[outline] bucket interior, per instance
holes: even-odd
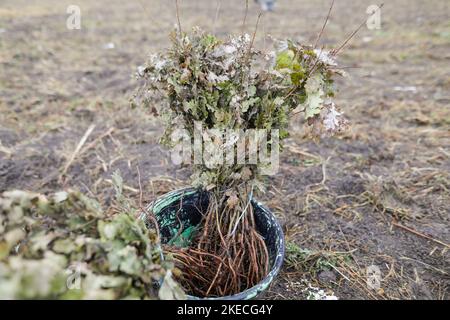
[[[187,189],[182,191],[172,192],[156,202],[149,208],[154,214],[159,226],[162,243],[182,247],[188,247],[195,236],[199,225],[202,220],[202,214],[207,210],[208,204],[208,193],[203,191]],[[252,199],[255,216],[255,221],[258,231],[265,240],[269,254],[270,266],[272,267],[276,257],[279,253],[278,247],[282,237],[277,230],[273,215],[264,207]]]

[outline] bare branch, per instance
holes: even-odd
[[[253,46],[256,36],[259,24],[260,19],[262,15],[262,12],[260,12],[258,16],[255,28],[251,41],[249,48],[248,56],[250,56],[251,52],[251,50],[253,47]]]
[[[322,35],[330,17],[332,9],[334,5],[334,0],[332,0],[331,6],[330,7],[325,21],[320,32],[321,33],[319,33],[314,45],[314,48],[316,48],[319,41]]]
[[[246,0],[246,5],[244,18],[242,28],[242,33],[246,32],[245,31],[246,22],[248,13],[249,5],[249,0]]]
[[[342,45],[338,47],[338,48],[331,51],[331,55],[332,55],[336,56],[347,44],[359,31],[375,13],[377,13],[384,5],[384,3],[382,3],[378,8],[377,10],[376,10],[366,19],[362,23],[356,30],[352,32],[348,38],[344,41]]]
[[[180,35],[180,37],[182,33],[181,22],[180,22],[179,7],[178,0],[175,0],[176,10],[176,14],[178,25],[178,27]]]
[[[216,12],[213,24],[213,32],[215,35],[216,31],[216,27],[220,11],[221,7],[222,0],[217,0],[217,5]]]

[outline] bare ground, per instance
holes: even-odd
[[[276,213],[283,225],[289,245],[284,270],[263,298],[288,299],[305,299],[311,285],[333,293],[341,299],[449,299],[450,187],[450,2],[443,0],[419,1],[394,0],[386,4],[382,11],[382,27],[379,31],[363,28],[340,58],[340,63],[348,68],[349,77],[339,81],[339,102],[352,122],[352,130],[341,137],[314,142],[306,141],[300,120],[294,119],[291,137],[283,154],[280,173],[270,178],[268,192],[261,199]],[[188,184],[189,169],[172,166],[167,151],[157,145],[161,124],[142,110],[130,109],[128,101],[137,85],[131,74],[145,59],[147,54],[168,45],[167,35],[176,22],[172,1],[141,0],[119,1],[77,1],[82,13],[82,30],[67,30],[66,25],[68,1],[46,0],[32,3],[24,0],[5,0],[0,9],[0,191],[17,188],[49,193],[64,188],[77,188],[108,204],[111,192],[110,175],[120,168],[132,197],[139,198],[138,166],[146,202],[172,189]],[[327,13],[329,1],[279,0],[277,10],[264,16],[258,32],[256,45],[262,49],[270,45],[267,34],[309,42],[314,41]],[[220,35],[241,31],[244,12],[243,0],[222,1],[217,21],[215,1],[181,1],[180,12],[183,29],[200,25]],[[338,1],[321,42],[330,48],[339,44],[360,24],[371,1]],[[366,268],[371,265],[379,266],[382,276],[381,289],[372,291],[366,284]],[[253,32],[259,7],[251,3],[246,31]],[[81,139],[94,126],[75,158],[70,160]]]

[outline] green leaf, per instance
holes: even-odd
[[[53,244],[53,250],[58,253],[68,254],[76,249],[76,246],[72,239],[57,239]]]
[[[275,69],[280,70],[285,69],[289,69],[290,71],[293,67],[295,54],[293,50],[286,50],[279,53],[278,54],[276,58],[276,64]]]
[[[311,118],[320,113],[323,106],[324,99],[323,101],[324,90],[323,92],[324,83],[322,75],[320,73],[316,73],[307,80],[305,87],[307,97],[305,103],[305,115],[306,119]]]

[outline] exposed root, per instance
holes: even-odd
[[[242,198],[247,192],[235,193],[237,198],[235,203],[230,204],[228,195],[220,196],[211,192],[208,208],[202,223],[202,229],[193,245],[189,248],[166,247],[164,251],[171,253],[178,268],[183,272],[179,280],[189,294],[204,297],[225,296],[238,293],[255,285],[267,275],[269,270],[269,254],[263,238],[256,229],[253,207],[249,204],[247,199]]]

